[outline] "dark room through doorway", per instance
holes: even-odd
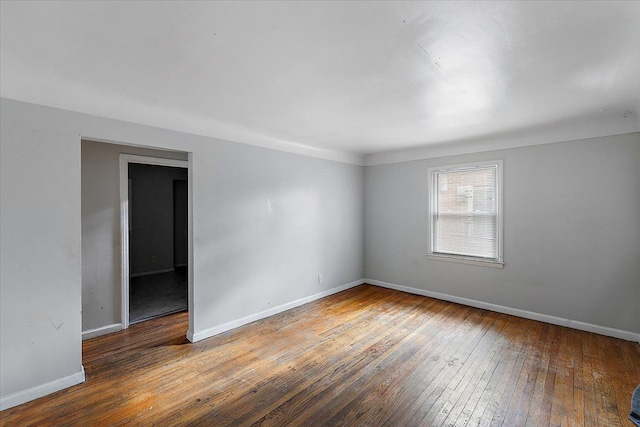
[[[186,168],[133,163],[128,163],[129,229],[129,323],[135,323],[188,309],[188,172]]]

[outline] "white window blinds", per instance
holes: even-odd
[[[498,164],[485,164],[435,170],[431,171],[432,187],[431,209],[432,233],[432,253],[464,256],[498,261],[500,257],[498,241]]]

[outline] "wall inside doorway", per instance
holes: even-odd
[[[131,154],[182,160],[187,160],[187,153],[181,152],[146,149],[129,146],[88,141],[81,141],[81,210],[82,232],[82,330],[85,331],[121,323],[121,266],[119,170],[119,154]]]
[[[173,180],[173,229],[174,267],[180,267],[187,266],[188,262],[188,216],[189,212],[188,205],[188,182],[186,178],[185,180]]]
[[[174,245],[174,182],[186,182],[188,175],[187,169],[183,168],[133,163],[129,165],[130,193],[129,213],[130,217],[130,238],[129,242],[130,260],[129,271],[132,276],[173,270],[175,262]],[[185,238],[183,243],[185,253],[187,243]]]

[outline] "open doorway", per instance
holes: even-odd
[[[188,175],[187,162],[181,161],[137,156],[121,155],[121,175],[122,222],[123,262],[123,287],[122,300],[123,328],[131,324],[188,309]]]
[[[130,275],[129,296],[129,318],[131,324],[168,314],[188,310],[187,275],[187,169],[178,167],[130,163],[128,167],[129,201],[129,271]]]

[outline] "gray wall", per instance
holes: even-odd
[[[362,167],[295,155],[277,151],[2,99],[1,109],[1,228],[0,337],[1,398],[71,376],[81,371],[82,286],[81,233],[89,224],[81,220],[81,139],[134,143],[142,146],[189,152],[193,238],[193,296],[196,302],[190,313],[190,333],[196,333],[363,278],[363,209],[364,179]],[[111,316],[95,316],[88,327],[100,327],[118,320],[115,297],[111,294],[95,299],[111,305]],[[103,211],[95,210],[94,227],[107,223],[102,233],[112,239],[113,212],[106,206]],[[112,269],[117,270],[112,241],[106,240],[102,249]],[[105,166],[104,174],[117,174],[118,169]],[[317,273],[324,274],[324,283],[317,283]]]
[[[187,169],[183,168],[141,164],[129,164],[129,177],[132,181],[132,196],[129,201],[129,213],[131,220],[131,228],[129,236],[130,256],[130,274],[134,275],[174,269],[174,226],[173,222],[174,182],[178,180],[186,181],[188,176]]]
[[[206,194],[194,208],[194,221],[198,226],[194,232],[197,246],[194,252],[196,265],[202,266],[195,271],[195,295],[196,329],[205,330],[212,325],[222,324],[230,319],[237,319],[363,278],[363,233],[364,175],[362,167],[328,161],[239,144],[226,143],[207,146],[199,156],[194,155],[194,194]],[[325,283],[319,284],[316,277],[321,272]]]
[[[638,333],[640,329],[640,183],[640,133],[609,137],[367,167],[365,173],[365,272],[367,278],[401,285]],[[498,269],[426,259],[429,239],[428,220],[427,166],[455,164],[504,158],[504,239],[505,269]]]
[[[188,205],[188,180],[179,180],[173,182],[173,223],[174,227],[173,231],[174,267],[182,267],[188,265],[188,216],[189,212]]]
[[[0,396],[4,397],[12,393],[79,374],[81,370],[81,304],[80,173],[80,150],[78,133],[51,123],[39,123],[42,117],[31,117],[33,107],[22,104],[16,109],[16,104],[3,101],[0,107],[0,365]]]
[[[81,141],[81,210],[82,232],[82,331],[90,330],[121,322],[121,266],[119,168],[119,157],[121,153],[184,160],[188,159],[188,153],[145,149],[136,147],[88,141]]]

